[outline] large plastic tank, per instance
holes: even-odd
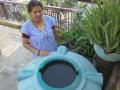
[[[102,74],[97,72],[93,65],[85,58],[82,56],[72,52],[68,51],[66,47],[62,46],[60,46],[57,50],[56,52],[52,52],[49,56],[45,57],[36,58],[36,59],[32,61],[29,65],[19,71],[17,76],[18,80],[18,90],[102,90],[103,79]]]

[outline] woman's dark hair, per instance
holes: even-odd
[[[40,1],[34,0],[30,0],[30,1],[27,6],[27,7],[29,14],[32,10],[32,7],[39,6],[43,9],[43,5]]]

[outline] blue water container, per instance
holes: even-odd
[[[95,68],[87,59],[82,56],[70,51],[68,51],[66,47],[62,46],[61,46],[56,50],[58,51],[52,52],[48,55],[49,56],[37,58],[34,60],[24,68],[18,71],[17,77],[18,81],[18,90],[102,90],[103,80],[102,74],[97,72]]]

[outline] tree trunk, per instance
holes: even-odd
[[[120,90],[120,63],[118,63],[118,64],[114,66],[113,71],[111,75],[108,83],[105,90]]]
[[[120,90],[120,89],[116,89],[113,87],[119,88],[120,86],[120,79],[118,80],[115,79],[120,78],[120,66],[120,62],[108,62],[99,58],[98,56],[94,56],[93,61],[93,63],[98,71],[99,73],[100,71],[103,75],[104,80],[103,85],[103,90]],[[119,75],[116,74],[118,74],[119,72]]]

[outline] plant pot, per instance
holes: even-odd
[[[98,45],[96,44],[94,44],[94,49],[96,54],[102,59],[109,62],[115,62],[120,61],[120,54],[114,53],[106,53],[105,50]]]

